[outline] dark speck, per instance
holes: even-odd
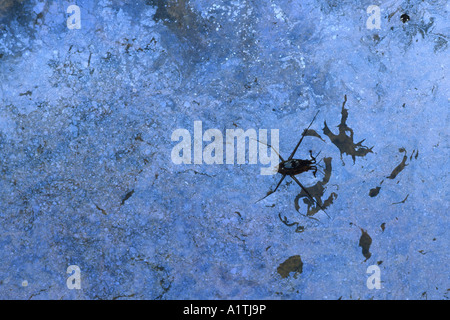
[[[406,14],[402,14],[400,18],[403,23],[405,23],[410,20],[410,17],[405,13]]]
[[[122,200],[121,204],[122,206],[125,202],[127,200],[133,195],[134,191],[135,190],[132,190],[126,194]]]
[[[378,187],[371,189],[370,188],[369,195],[370,197],[374,197],[378,195],[381,188],[381,187],[378,186]]]
[[[20,95],[18,96],[26,96],[24,95],[28,96],[31,96],[32,94],[32,92],[31,91],[27,91],[23,93],[18,94]]]

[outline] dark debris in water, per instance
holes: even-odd
[[[123,198],[121,204],[122,205],[124,205],[125,201],[126,201],[133,195],[134,191],[135,190],[132,190],[126,194]]]
[[[304,134],[304,136],[310,136],[318,138],[324,142],[326,141],[317,133],[318,132],[312,129],[308,129]]]
[[[391,203],[394,204],[400,204],[405,203],[409,196],[409,193],[402,201]]]
[[[409,165],[405,162],[408,160],[407,151],[403,148],[399,148],[399,153],[404,153],[402,161],[398,164],[386,178],[392,180],[396,178],[405,168],[405,167]],[[369,194],[370,197],[374,197],[378,195],[381,189],[381,186],[384,181],[384,178],[380,183],[380,185],[374,188],[370,189]],[[414,159],[418,159],[419,151],[414,149],[409,158],[410,162],[414,157]],[[409,196],[408,194],[404,200],[399,202],[393,203],[391,204],[397,204],[404,203],[408,197]]]
[[[401,148],[400,147],[399,152],[404,152],[404,156],[402,162],[393,170],[389,176],[386,177],[389,179],[395,179],[398,174],[402,171],[404,170],[404,169],[407,165],[406,163],[407,159],[408,159],[406,150],[404,148]]]
[[[304,231],[305,229],[306,228],[298,223],[300,222],[290,222],[285,215],[282,219],[280,212],[278,215],[281,222],[283,222],[286,226],[290,227],[294,226],[296,227],[295,232],[300,233]]]
[[[315,201],[314,204],[303,189],[296,197],[295,200],[295,207],[298,212],[300,208],[299,202],[301,198],[303,201],[308,206],[306,216],[311,217],[321,210],[321,209],[316,203],[318,203],[321,207],[325,209],[329,207],[337,197],[337,194],[333,192],[326,200],[321,200],[325,192],[325,186],[329,181],[331,176],[332,168],[331,162],[332,158],[328,157],[323,159],[325,164],[324,176],[322,180],[317,182],[316,184],[310,187],[305,188]]]
[[[362,229],[361,230],[362,234],[359,241],[359,246],[362,247],[362,253],[365,258],[366,258],[365,261],[367,261],[371,256],[372,255],[369,250],[372,243],[372,239],[369,235],[366,230]]]
[[[290,257],[287,260],[280,264],[277,270],[277,271],[283,279],[284,278],[288,277],[291,272],[295,272],[294,277],[296,279],[297,275],[302,273],[303,263],[301,259],[300,255],[295,255]]]
[[[381,187],[382,186],[380,186],[370,189],[369,194],[370,197],[374,197],[378,195],[380,191]]]
[[[348,116],[348,109],[344,108],[347,101],[347,97],[345,94],[341,114],[341,122],[338,126],[339,132],[337,135],[331,132],[325,120],[323,130],[324,134],[328,136],[332,143],[337,146],[340,152],[342,161],[342,155],[344,154],[351,155],[354,164],[356,157],[363,157],[372,152],[373,147],[369,148],[361,144],[365,139],[355,144],[354,141],[354,132],[346,123]]]

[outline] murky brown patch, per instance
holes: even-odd
[[[10,10],[16,7],[18,7],[25,1],[23,0],[0,0],[0,18],[6,17],[6,16],[10,15]]]
[[[158,9],[157,10],[153,18],[156,22],[161,21],[178,37],[180,41],[187,43],[192,49],[198,49],[203,48],[206,44],[203,34],[205,34],[207,27],[206,22],[198,15],[193,11],[187,0],[147,0],[146,4],[154,6]]]
[[[294,272],[294,278],[296,278],[298,274],[302,274],[303,263],[299,254],[288,258],[287,260],[280,264],[277,270],[277,271],[283,279],[284,278],[288,277],[291,272]]]

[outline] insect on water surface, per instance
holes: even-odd
[[[316,158],[312,154],[312,150],[309,151],[310,155],[310,159],[305,160],[301,159],[293,159],[295,154],[306,134],[309,129],[313,123],[319,111],[318,111],[309,125],[303,132],[301,137],[299,141],[287,160],[285,160],[272,148],[278,155],[281,161],[278,166],[278,171],[282,176],[276,187],[273,191],[269,191],[266,196],[257,201],[258,202],[264,199],[276,191],[287,175],[291,177],[300,187],[305,193],[312,202],[314,203],[323,211],[329,216],[326,211],[322,208],[318,202],[314,200],[314,199],[308,191],[300,182],[295,176],[304,172],[312,171],[315,178],[317,170],[316,162]]]

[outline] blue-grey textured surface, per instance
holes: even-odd
[[[407,1],[291,1],[197,0],[161,1],[1,1],[0,22],[0,299],[448,299],[449,281],[448,157],[450,84],[449,77],[450,4],[445,0]],[[327,209],[308,219],[304,202],[295,200],[301,189],[287,177],[277,192],[257,203],[279,180],[280,176],[260,176],[260,164],[173,164],[171,133],[181,127],[193,132],[194,121],[202,121],[203,129],[280,129],[280,153],[286,158],[317,111],[318,115],[311,128],[321,137],[306,136],[296,156],[308,159],[310,149],[321,158],[330,158],[331,170],[322,199],[333,199]],[[66,9],[71,3],[81,7],[81,29],[68,29]],[[71,264],[81,268],[81,289],[68,290],[66,269]],[[369,5],[381,6],[381,28],[369,30],[366,26]],[[363,141],[362,145],[372,150],[363,156],[341,153],[338,145]],[[379,265],[382,289],[369,289],[366,284],[369,265]],[[325,160],[315,178],[310,171],[297,177],[308,187],[324,179]],[[363,230],[371,237],[370,258],[363,255],[360,245]],[[347,129],[333,142],[342,119]],[[301,256],[302,267],[289,270],[289,265],[298,261]],[[344,95],[349,117],[343,119]],[[411,18],[403,23],[403,13]]]

